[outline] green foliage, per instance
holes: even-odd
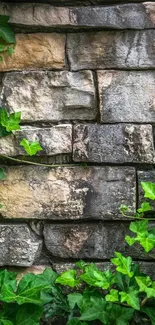
[[[117,252],[115,252],[116,258],[111,259],[111,261],[115,266],[116,264],[116,270],[123,274],[128,275],[130,277],[134,276],[133,275],[133,272],[131,270],[132,263],[132,259],[131,257],[127,257],[127,258],[122,255],[121,253]]]
[[[36,275],[30,273],[23,276],[23,277],[18,283],[17,278],[17,274],[13,272],[9,272],[5,270],[0,271],[0,299],[1,303],[0,316],[0,324],[7,325],[39,325],[39,322],[43,314],[43,305],[47,302],[42,300],[42,297],[45,296],[51,292],[51,287],[54,286],[54,283],[58,275],[53,271],[47,268],[42,274]]]
[[[141,185],[144,191],[144,196],[145,198],[149,198],[151,200],[155,200],[155,184],[150,182],[141,182]]]
[[[79,284],[79,280],[76,277],[76,271],[74,270],[69,270],[64,272],[56,279],[56,283],[60,283],[60,284],[68,286],[73,287],[77,286]]]
[[[26,139],[22,139],[22,141],[20,143],[21,146],[24,147],[25,151],[29,154],[28,155],[32,156],[37,154],[39,151],[43,150],[39,143],[40,142],[30,142]]]
[[[2,108],[0,110],[0,126],[1,124],[0,135],[2,136],[6,136],[13,131],[18,130],[20,130],[20,124],[19,126],[21,119],[21,112],[17,112],[9,114],[7,113],[6,109]]]
[[[15,39],[15,35],[12,29],[8,23],[9,19],[9,16],[1,15],[0,16],[0,53],[2,53],[2,54],[6,52],[11,56],[13,54],[15,46],[16,41]],[[0,58],[0,61],[3,61],[3,56],[1,54]]]

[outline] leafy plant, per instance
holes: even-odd
[[[115,267],[115,271],[101,271],[95,264],[82,261],[76,262],[76,268],[64,272],[56,278],[55,283],[68,287],[75,288],[74,292],[64,295],[67,299],[68,304],[63,312],[63,316],[66,320],[66,325],[83,325],[94,324],[117,325],[133,325],[150,324],[155,325],[155,281],[145,274],[141,273],[139,265],[133,263],[132,258],[123,256],[120,252],[115,252],[115,257],[110,260]],[[130,224],[130,229],[135,235],[134,237],[126,236],[126,240],[129,245],[133,245],[134,243],[138,243],[142,246],[146,253],[155,247],[155,228],[149,228],[149,220],[145,219],[145,214],[152,210],[151,205],[145,201],[137,211],[136,215],[131,217],[141,219]],[[146,197],[155,200],[155,184],[149,183],[141,183]],[[45,311],[46,317],[53,317],[53,312],[52,306],[56,306],[53,301],[46,305]],[[129,208],[125,206],[121,206],[121,213],[126,216],[129,212]],[[61,314],[61,309],[57,314]]]
[[[15,39],[15,35],[11,27],[8,23],[9,19],[9,16],[4,15],[0,15],[0,53],[2,53],[2,54],[6,52],[11,56],[14,52],[15,45],[16,41]],[[3,61],[3,57],[4,56],[0,55],[0,61]]]
[[[43,150],[39,143],[40,142],[30,142],[26,139],[22,139],[22,141],[20,143],[21,146],[24,147],[25,150],[28,154],[30,156],[36,155],[38,152]]]

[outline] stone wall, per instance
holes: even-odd
[[[46,264],[58,270],[64,269],[78,259],[94,260],[106,268],[115,250],[119,250],[124,254],[130,254],[141,264],[143,269],[152,269],[153,253],[146,256],[138,246],[130,248],[123,239],[128,232],[129,221],[120,215],[119,208],[121,204],[128,204],[133,214],[143,198],[139,183],[144,180],[155,181],[154,157],[155,113],[155,3],[138,1],[131,3],[121,4],[122,1],[109,1],[112,5],[108,6],[106,1],[54,1],[46,3],[21,1],[17,3],[0,2],[0,14],[7,14],[16,33],[17,46],[12,57],[6,55],[0,66],[0,90],[1,106],[6,106],[9,112],[22,111],[22,130],[6,138],[0,138],[0,154],[15,157],[22,157],[25,153],[19,145],[20,140],[24,137],[31,141],[39,141],[43,149],[32,161],[47,165],[41,166],[14,163],[6,159],[1,161],[7,174],[7,179],[0,182],[0,202],[4,203],[1,210],[0,233],[0,266],[30,267],[30,270],[42,270]],[[63,165],[51,169],[52,163]]]

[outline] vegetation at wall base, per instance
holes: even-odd
[[[103,272],[93,263],[87,263],[83,261],[76,262],[74,269],[67,270],[60,275],[48,267],[43,273],[37,275],[29,273],[23,276],[19,282],[16,273],[5,270],[0,270],[0,325],[37,325],[42,324],[42,320],[46,323],[46,319],[51,324],[60,323],[63,318],[65,325],[98,325],[102,324],[109,325],[137,325],[150,324],[155,325],[155,282],[148,275],[141,272],[138,264],[135,264],[130,256],[126,257],[119,252],[115,252],[111,262],[116,271],[107,270]],[[144,202],[138,210],[135,217],[141,220],[131,221],[130,228],[134,236],[126,236],[126,240],[129,245],[139,244],[144,250],[146,254],[155,247],[155,228],[150,228],[148,219],[145,218],[145,214],[152,210],[151,206],[148,202]],[[146,182],[141,184],[147,199],[155,200],[155,184]],[[129,208],[122,205],[120,209],[125,216],[129,212]],[[5,174],[1,173],[1,179],[5,178]]]

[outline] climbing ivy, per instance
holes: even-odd
[[[16,42],[15,36],[14,32],[12,28],[9,24],[9,16],[4,15],[0,15],[0,55],[0,61],[3,61],[3,57],[5,53],[7,53],[11,56],[14,52],[14,50]]]

